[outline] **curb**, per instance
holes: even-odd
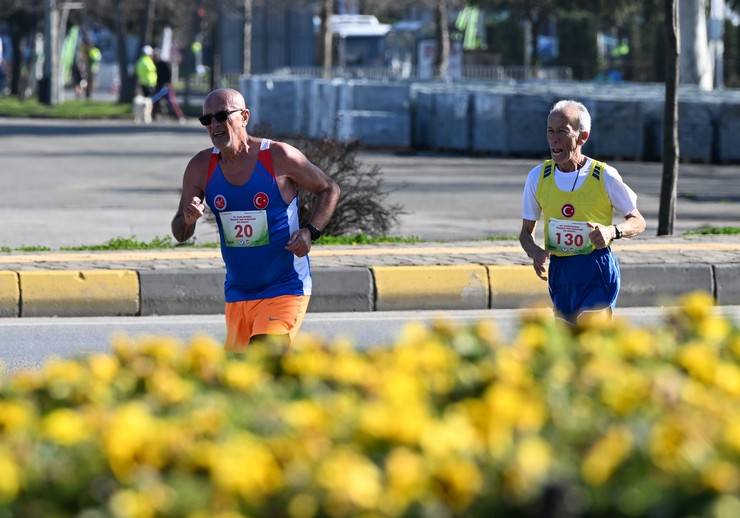
[[[511,309],[550,305],[547,286],[528,265],[490,265],[471,264],[443,266],[383,266],[314,268],[313,275],[315,285],[309,308],[310,312],[353,312],[399,310]],[[223,294],[224,271],[220,269],[139,271],[127,270],[74,270],[0,271],[0,317],[99,316],[119,316],[193,314],[222,314],[224,309]],[[622,264],[622,283],[618,306],[629,307],[672,304],[676,297],[698,290],[711,293],[719,305],[740,304],[740,264],[686,264]]]

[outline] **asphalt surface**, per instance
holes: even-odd
[[[0,214],[4,223],[0,228],[0,247],[35,246],[52,247],[99,244],[115,237],[132,237],[145,241],[170,234],[170,221],[177,207],[182,174],[191,155],[210,144],[204,129],[194,120],[186,124],[164,123],[144,126],[126,122],[57,121],[20,119],[0,119],[0,168],[7,179]],[[521,225],[520,208],[521,192],[527,172],[539,162],[536,158],[519,159],[449,155],[366,151],[359,156],[362,163],[381,167],[389,204],[401,205],[400,225],[392,230],[392,235],[415,236],[425,240],[459,241],[484,239],[493,235],[517,235]],[[737,166],[682,164],[679,174],[675,229],[676,233],[706,225],[740,225],[740,184],[737,180]],[[638,194],[638,206],[648,222],[647,237],[656,235],[662,165],[658,163],[615,162],[611,162]],[[202,242],[216,241],[216,228],[208,223],[197,226],[196,239]]]

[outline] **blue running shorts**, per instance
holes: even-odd
[[[571,322],[575,322],[580,313],[590,310],[601,310],[615,307],[621,283],[620,268],[616,257],[608,247],[604,249],[598,249],[589,254],[569,256],[551,256],[548,274],[548,284],[550,295],[556,314]]]

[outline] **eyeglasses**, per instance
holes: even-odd
[[[219,123],[225,122],[232,113],[239,112],[243,109],[236,109],[229,111],[221,111],[214,113],[210,113],[199,117],[200,123],[204,126],[209,126],[213,118]]]

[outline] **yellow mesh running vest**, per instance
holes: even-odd
[[[544,230],[546,250],[557,256],[566,256],[591,253],[595,248],[588,237],[590,230],[585,223],[589,221],[611,226],[613,208],[605,188],[603,176],[606,164],[592,159],[589,175],[578,189],[572,192],[559,190],[555,182],[555,164],[553,160],[547,160],[542,164],[536,197],[543,211],[544,221]]]

